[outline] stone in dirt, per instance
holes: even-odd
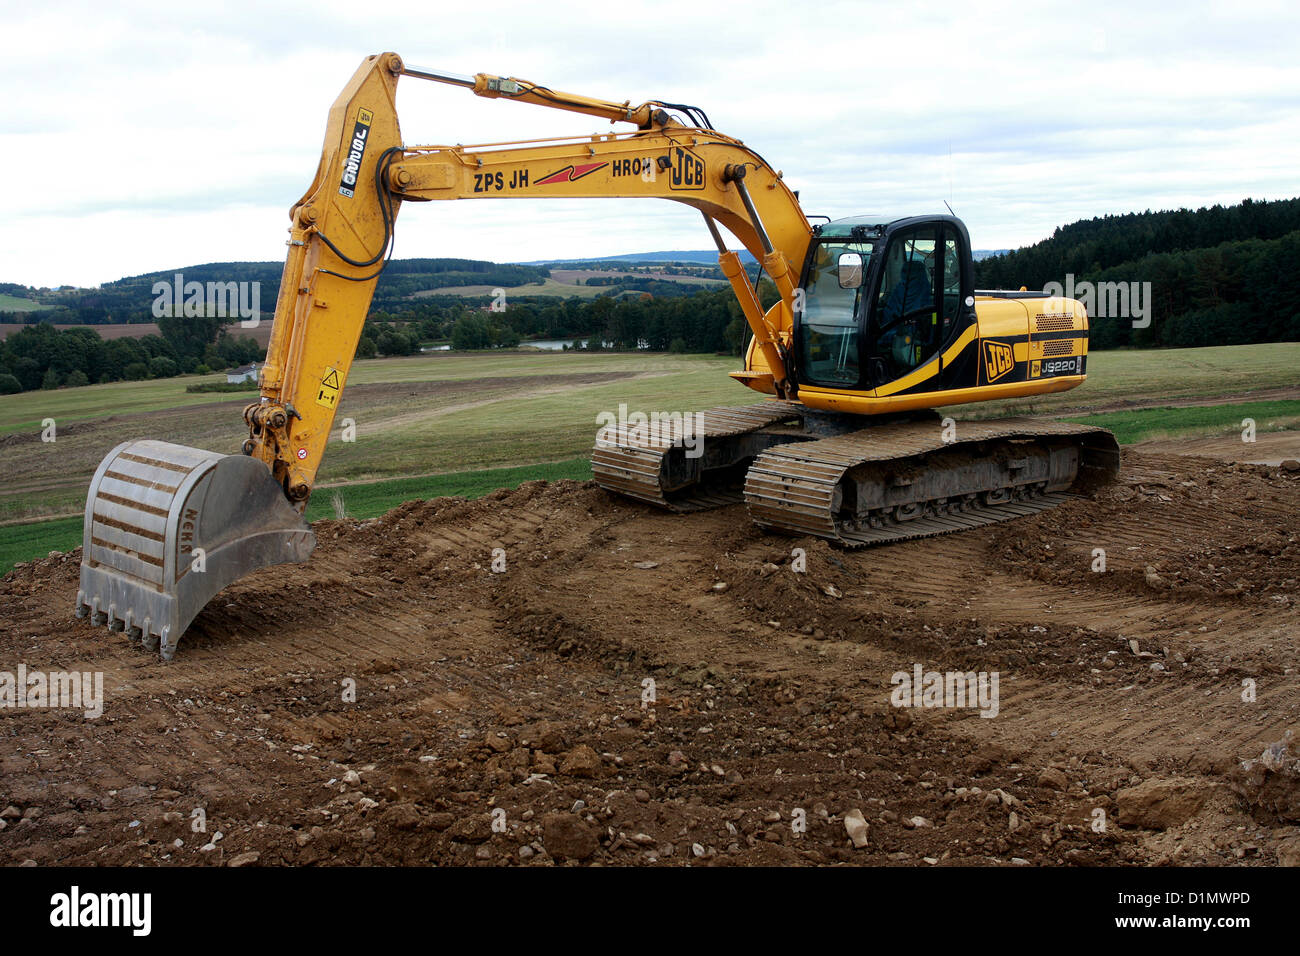
[[[1271,744],[1256,758],[1244,761],[1231,774],[1229,782],[1234,792],[1239,795],[1257,817],[1279,822],[1300,822],[1300,756],[1294,753],[1294,737],[1289,730],[1284,738]]]
[[[845,830],[856,848],[865,848],[868,844],[869,827],[861,810],[855,809],[846,813],[844,820]]]
[[[490,839],[492,834],[490,820],[486,814],[469,813],[459,817],[447,830],[449,838],[454,842],[470,844],[480,844]]]
[[[385,810],[381,817],[381,822],[398,830],[414,830],[420,825],[420,814],[417,808],[411,803],[398,803]]]
[[[1060,791],[1066,790],[1068,786],[1068,780],[1064,773],[1059,769],[1054,767],[1045,768],[1039,775],[1038,780],[1038,786]]]
[[[1118,821],[1121,825],[1160,830],[1181,825],[1197,814],[1205,804],[1210,794],[1201,781],[1191,778],[1149,779],[1133,787],[1120,790],[1117,796]]]
[[[249,851],[237,855],[230,860],[227,865],[233,868],[237,868],[256,863],[260,858],[260,852],[256,851]]]
[[[553,722],[540,722],[520,735],[520,743],[524,746],[547,753],[556,753],[562,750],[565,742],[563,725]]]
[[[1300,867],[1300,838],[1293,838],[1280,844],[1277,849],[1277,860],[1279,866],[1288,867]]]
[[[542,821],[543,829],[543,844],[550,855],[560,860],[570,859],[579,861],[587,859],[595,853],[599,845],[597,831],[591,826],[574,814],[561,812],[545,814]]]
[[[566,755],[560,766],[560,773],[573,776],[588,778],[596,776],[601,768],[600,756],[590,746],[583,744],[579,744]]]

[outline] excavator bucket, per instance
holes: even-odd
[[[307,561],[315,545],[314,533],[288,501],[263,461],[241,455],[225,455],[156,440],[136,440],[117,445],[100,464],[90,485],[84,520],[84,542],[76,616],[92,615],[92,622],[123,632],[170,661],[183,632],[205,604],[226,586],[256,568],[283,563]]]

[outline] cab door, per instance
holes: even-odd
[[[926,367],[931,371],[922,380],[909,384],[903,391],[929,391],[955,386],[942,359],[943,353],[974,320],[974,305],[969,289],[973,280],[965,264],[969,256],[962,235],[953,224],[941,221],[903,228],[889,236],[880,264],[863,335],[866,376],[872,388],[882,388]]]
[[[925,363],[937,350],[942,339],[939,299],[942,276],[942,256],[938,255],[941,229],[936,223],[902,229],[890,236],[882,259],[866,325],[866,361],[870,385],[878,388],[905,376]]]

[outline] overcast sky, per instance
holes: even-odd
[[[1042,239],[1059,224],[1104,213],[1300,196],[1300,3],[1140,3],[719,2],[715,0],[468,2],[373,0],[289,2],[4,2],[0,4],[0,85],[6,106],[0,132],[0,282],[94,285],[118,277],[212,261],[282,259],[288,208],[304,192],[316,168],[328,107],[366,54],[393,50],[411,65],[523,77],[562,90],[637,103],[650,98],[701,105],[721,131],[744,140],[784,173],[810,215],[942,211],[945,199],[968,224],[976,248],[1009,248]],[[711,247],[696,211],[667,202],[501,200],[408,205],[397,224],[397,256],[455,256],[511,261]],[[465,90],[403,78],[397,101],[406,144],[474,143],[609,130],[602,120],[473,96]]]

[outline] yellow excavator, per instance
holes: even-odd
[[[752,334],[737,381],[767,397],[755,403],[685,415],[658,429],[639,420],[610,422],[597,433],[591,466],[605,489],[680,512],[744,501],[754,522],[769,531],[817,535],[853,547],[960,530],[1043,510],[1118,473],[1118,445],[1107,431],[1059,422],[1013,419],[956,422],[938,417],[935,407],[1064,391],[1084,382],[1089,318],[1080,302],[1021,292],[975,292],[968,230],[955,216],[862,217],[812,224],[781,175],[749,146],[715,130],[699,108],[666,102],[617,103],[560,92],[524,80],[484,74],[465,76],[408,66],[397,54],[367,57],[331,107],[321,160],[309,190],[291,209],[288,249],[258,401],[243,411],[249,434],[240,454],[226,455],[155,440],[123,442],[103,459],[88,490],[77,614],[127,634],[169,660],[191,619],[226,585],[258,567],[308,560],[316,540],[303,518],[377,281],[391,253],[395,220],[403,203],[484,198],[659,197],[699,209]],[[405,76],[463,87],[475,94],[601,117],[631,128],[591,136],[453,146],[404,146],[395,107],[396,83]],[[755,258],[780,295],[765,311],[738,253],[726,247],[724,228]]]

